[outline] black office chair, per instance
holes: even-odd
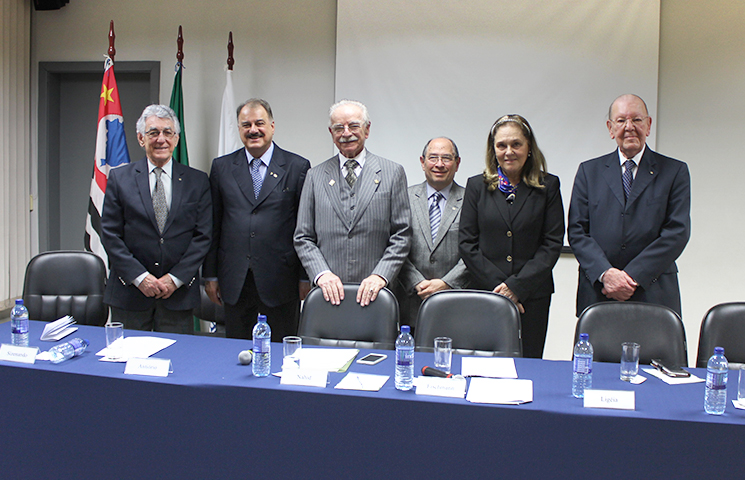
[[[211,301],[206,292],[204,280],[202,278],[200,286],[200,305],[193,309],[193,315],[199,319],[217,324],[217,330],[215,333],[205,332],[199,332],[199,334],[214,336],[225,336],[225,332],[224,328],[225,324],[224,311],[224,307]]]
[[[473,290],[445,290],[433,294],[424,301],[419,309],[415,334],[415,344],[418,351],[433,351],[434,338],[444,336],[452,339],[454,353],[466,355],[513,357],[522,357],[522,352],[520,315],[516,305],[506,297],[492,292]]]
[[[591,305],[582,312],[576,324],[575,342],[579,340],[579,333],[588,333],[590,342],[594,348],[594,361],[620,363],[622,342],[635,342],[640,344],[640,364],[648,365],[652,359],[657,358],[670,365],[687,366],[687,350],[684,326],[678,314],[666,306],[627,301],[625,302],[602,302]]]
[[[26,269],[24,285],[23,298],[31,320],[52,321],[69,314],[80,324],[103,326],[108,317],[108,310],[103,301],[106,278],[106,270],[103,261],[95,254],[83,251],[51,251],[41,253],[30,260]]]
[[[700,368],[706,368],[709,357],[713,354],[715,346],[722,346],[725,350],[725,355],[730,363],[745,363],[745,302],[721,303],[713,307],[707,312],[702,321],[699,340],[696,366]]]
[[[393,349],[398,332],[399,307],[396,299],[390,290],[384,288],[378,294],[377,298],[366,307],[362,307],[355,301],[359,284],[344,284],[344,299],[337,307],[324,299],[322,290],[318,287],[313,288],[308,294],[304,302],[299,324],[299,336],[303,338],[304,345],[338,346],[350,348]]]

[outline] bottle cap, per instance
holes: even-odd
[[[267,318],[266,315],[260,314],[258,316],[258,321],[261,322],[267,322]]]
[[[589,334],[587,333],[580,333],[580,339],[583,340],[588,340],[589,338]]]
[[[19,298],[20,299],[16,299],[15,302],[16,305],[23,305],[23,299]]]
[[[722,347],[717,346],[714,350],[714,354],[724,354],[724,348]]]
[[[410,333],[410,326],[408,325],[405,325],[401,326],[401,333]]]

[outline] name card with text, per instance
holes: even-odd
[[[153,358],[129,358],[126,363],[124,374],[138,375],[160,377],[167,377],[169,373],[173,373],[171,360],[167,359]]]
[[[35,362],[38,351],[38,347],[32,347],[16,346],[8,344],[2,344],[0,347],[0,360],[2,360],[19,363],[34,364]]]
[[[584,391],[584,408],[601,408],[612,409],[635,410],[635,391],[621,391],[603,390],[589,389]]]
[[[458,398],[464,398],[466,389],[466,379],[462,377],[458,378],[443,378],[437,377],[419,376],[416,380],[416,395],[425,395]]]
[[[283,370],[280,383],[284,385],[308,386],[325,388],[327,383],[328,372],[324,370],[292,369],[287,370]]]

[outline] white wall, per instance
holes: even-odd
[[[334,152],[326,128],[328,107],[334,100],[336,2],[332,0],[280,0],[269,2],[226,0],[204,3],[182,0],[167,2],[73,0],[60,11],[34,13],[32,47],[33,71],[38,61],[98,61],[106,50],[109,19],[116,21],[117,60],[161,60],[161,101],[167,103],[170,95],[178,25],[184,25],[186,71],[184,77],[186,120],[191,164],[206,171],[217,147],[217,124],[224,78],[226,32],[233,30],[236,52],[236,97],[261,96],[272,102],[277,124],[276,142],[309,158],[315,165]],[[662,0],[660,16],[658,115],[655,119],[657,151],[686,161],[691,169],[693,193],[692,238],[678,263],[691,365],[695,360],[699,325],[705,311],[716,303],[741,299],[743,263],[739,245],[745,230],[740,220],[743,208],[740,183],[745,167],[739,143],[745,100],[745,5],[739,0]],[[563,254],[554,271],[557,289],[553,299],[545,357],[551,359],[570,359],[575,321],[574,306],[578,265],[572,256]],[[124,119],[130,127],[136,119]],[[606,41],[615,41],[610,31]],[[36,104],[31,107],[35,119]]]

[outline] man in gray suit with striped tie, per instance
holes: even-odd
[[[423,300],[438,291],[454,288],[465,288],[469,280],[466,267],[459,254],[458,228],[465,189],[453,181],[459,167],[460,159],[457,147],[450,138],[432,138],[425,146],[419,161],[426,179],[423,183],[409,187],[408,192],[412,210],[412,243],[411,250],[400,272],[395,291],[401,307],[401,323],[415,328],[418,310]]]
[[[329,131],[340,153],[309,170],[301,197],[294,241],[296,251],[311,280],[322,289],[325,299],[337,306],[344,297],[343,283],[361,283],[355,300],[364,307],[376,299],[379,291],[394,281],[410,250],[411,218],[405,173],[402,166],[366,151],[364,144],[370,133],[370,121],[366,106],[357,101],[343,100],[331,106]]]

